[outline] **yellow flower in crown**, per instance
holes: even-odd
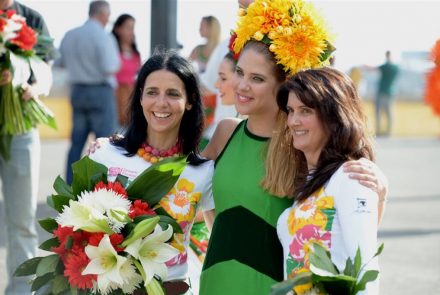
[[[247,11],[240,16],[235,30],[236,38],[233,45],[234,52],[238,54],[249,40],[254,40],[263,42],[269,46],[269,50],[274,54],[277,63],[283,66],[286,73],[290,76],[304,69],[319,67],[326,65],[332,53],[335,49],[330,43],[331,37],[324,23],[323,19],[316,10],[313,5],[302,0],[257,0],[248,6]]]

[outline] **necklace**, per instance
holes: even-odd
[[[179,142],[178,141],[175,145],[166,150],[161,151],[153,147],[146,143],[143,143],[141,147],[137,150],[137,155],[144,159],[146,161],[151,163],[152,164],[157,163],[157,162],[167,158],[174,157],[180,154],[181,150],[181,147]]]

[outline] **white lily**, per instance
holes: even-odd
[[[136,271],[136,267],[132,258],[129,256],[125,263],[120,267],[120,273],[124,283],[120,285],[113,282],[109,284],[112,290],[116,290],[116,289],[120,288],[124,294],[131,294],[140,287],[143,280],[141,275]]]
[[[171,226],[169,224],[167,229],[164,232],[159,225],[156,225],[154,232],[142,239],[139,239],[131,243],[126,247],[125,251],[141,262],[144,274],[144,283],[146,287],[153,278],[156,273],[163,281],[167,276],[168,272],[165,263],[180,253],[179,251],[165,242],[171,238],[173,231]]]
[[[109,234],[114,233],[108,224],[107,219],[102,213],[95,209],[91,207],[81,203],[77,201],[69,200],[69,206],[64,206],[63,211],[56,219],[57,223],[63,226],[72,226],[74,231],[80,229],[90,232],[103,232]]]
[[[122,286],[124,283],[124,279],[121,274],[121,269],[127,261],[127,258],[117,254],[111,243],[108,235],[104,235],[97,247],[89,245],[85,246],[85,252],[91,261],[82,272],[82,275],[93,274],[97,274],[97,286],[100,293],[104,295],[112,291],[117,286]]]

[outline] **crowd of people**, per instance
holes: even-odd
[[[66,181],[70,184],[73,178],[71,164],[80,159],[89,134],[93,134],[97,139],[89,148],[90,158],[107,166],[109,170],[109,182],[117,178],[110,171],[120,171],[131,180],[156,162],[149,157],[138,156],[156,150],[165,158],[186,155],[189,163],[177,181],[190,186],[192,192],[184,201],[188,208],[179,210],[177,192],[165,196],[158,204],[182,227],[182,233],[174,233],[171,243],[179,250],[179,255],[167,262],[168,276],[163,283],[167,294],[192,294],[188,271],[192,224],[204,220],[210,233],[208,251],[203,251],[203,268],[200,278],[200,294],[268,294],[273,284],[310,269],[309,255],[312,241],[318,242],[327,249],[338,268],[343,269],[347,258],[354,259],[358,246],[363,259],[373,258],[377,244],[377,229],[382,217],[388,188],[386,178],[374,163],[375,157],[357,90],[350,78],[343,73],[329,66],[333,47],[323,26],[309,28],[314,22],[304,22],[303,27],[316,33],[316,48],[305,48],[307,54],[287,54],[291,48],[287,43],[304,38],[293,26],[309,17],[321,24],[321,19],[310,6],[298,8],[296,22],[291,22],[285,14],[277,26],[263,26],[253,18],[265,4],[263,0],[239,0],[240,17],[233,42],[229,40],[220,41],[220,22],[213,16],[204,17],[200,24],[200,34],[208,43],[196,46],[187,59],[172,50],[158,49],[142,64],[134,34],[135,18],[125,13],[117,18],[110,35],[105,29],[110,17],[109,2],[98,0],[90,3],[88,20],[81,26],[66,33],[60,44],[60,55],[54,65],[67,68],[71,90],[70,97],[73,113],[71,141],[66,168]],[[37,235],[35,230],[36,196],[38,179],[39,147],[38,134],[34,131],[14,139],[11,161],[0,159],[3,194],[6,199],[8,235],[8,278],[7,295],[32,294],[26,280],[13,278],[13,271],[20,263],[36,255]],[[36,18],[43,32],[48,33],[40,14],[10,0],[1,2],[3,10],[14,8],[28,19]],[[203,97],[217,92],[215,118],[212,126],[206,126]],[[378,281],[373,281],[362,294],[378,294]],[[363,271],[378,269],[377,257]],[[29,151],[28,163],[23,162],[22,149]],[[279,1],[273,1],[271,9],[281,9]],[[13,74],[3,72],[1,84]],[[300,0],[288,0],[287,4],[291,6]],[[204,138],[207,143],[205,148],[200,144]],[[206,231],[199,224],[198,231]]]

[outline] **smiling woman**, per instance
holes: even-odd
[[[109,171],[109,178],[115,178],[118,173],[128,177],[129,181],[133,180],[136,176],[156,162],[179,155],[187,156],[188,164],[181,174],[175,185],[159,202],[159,209],[164,211],[180,225],[183,233],[174,233],[169,243],[180,252],[177,256],[166,262],[168,277],[161,278],[167,283],[163,285],[167,290],[167,294],[185,294],[188,288],[182,288],[188,275],[188,256],[189,234],[197,212],[202,206],[204,210],[210,210],[214,208],[211,190],[211,180],[214,168],[213,162],[199,157],[198,146],[201,136],[203,125],[203,113],[198,82],[190,64],[182,57],[173,52],[159,50],[150,57],[141,68],[136,83],[134,92],[130,99],[129,112],[129,123],[123,136],[116,136],[111,139],[99,139],[101,147],[91,154],[90,158],[107,166]],[[127,249],[138,255],[141,248],[150,247],[144,243],[135,249]]]

